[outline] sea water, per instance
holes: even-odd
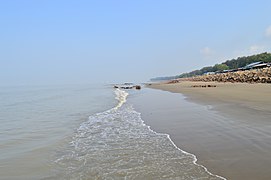
[[[195,156],[184,151],[180,147],[176,147],[167,134],[158,134],[145,124],[139,112],[134,109],[133,105],[129,100],[129,94],[134,92],[117,89],[102,85],[79,85],[75,86],[64,86],[52,87],[48,86],[36,87],[6,87],[0,89],[0,135],[0,179],[224,179],[212,174],[203,166],[197,164]],[[134,95],[140,96],[140,92]]]

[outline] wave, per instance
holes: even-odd
[[[55,161],[59,166],[57,178],[82,179],[226,179],[222,177],[211,173],[207,169],[207,168],[196,163],[197,159],[195,155],[182,150],[175,145],[168,134],[157,133],[144,123],[139,112],[136,111],[131,104],[126,103],[128,95],[124,90],[116,89],[115,92],[118,103],[115,107],[109,110],[90,116],[88,121],[82,123],[76,132],[69,146],[63,154]]]
[[[125,91],[121,90],[117,88],[115,91],[116,96],[115,99],[118,100],[118,103],[116,107],[112,109],[116,110],[122,106],[126,101],[127,97],[129,94]]]

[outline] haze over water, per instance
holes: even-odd
[[[154,0],[146,1],[141,0],[135,1],[126,1],[122,0],[112,1],[91,1],[81,0],[75,1],[65,0],[51,1],[12,0],[14,1],[1,1],[0,6],[0,21],[1,25],[0,32],[0,78],[1,86],[12,85],[76,84],[81,83],[109,83],[132,82],[145,82],[154,77],[176,75],[219,63],[232,58],[271,51],[271,23],[270,18],[271,1],[263,0],[235,1],[237,0],[217,1],[210,0],[202,1],[179,1],[175,0],[169,1]]]
[[[271,24],[270,17],[271,1],[260,0],[244,1],[231,0],[227,1],[180,1],[176,0],[168,1],[153,0],[149,1],[125,1],[121,0],[111,1],[89,1],[83,0],[73,1],[65,0],[51,1],[14,0],[0,2],[0,156],[0,179],[110,179],[141,179],[146,177],[152,179],[221,179],[204,167],[195,163],[195,156],[178,149],[166,134],[160,134],[145,125],[140,113],[134,109],[133,105],[129,100],[129,96],[140,96],[141,91],[136,93],[116,90],[105,84],[129,82],[147,82],[151,77],[177,75],[237,57],[271,51]]]

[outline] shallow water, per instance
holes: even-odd
[[[136,111],[131,103],[126,101],[129,96],[127,92],[118,89],[114,90],[107,87],[85,86],[80,87],[19,89],[5,89],[1,91],[1,98],[6,100],[1,105],[1,123],[5,126],[1,126],[1,133],[5,136],[1,136],[1,166],[0,175],[5,179],[222,179],[208,172],[206,168],[195,163],[196,157],[177,148],[168,135],[157,133],[144,124],[140,113]],[[131,96],[140,96],[140,93],[130,92]],[[17,171],[13,172],[16,167]],[[8,97],[12,97],[11,101]]]
[[[78,129],[69,146],[63,154],[56,162],[59,166],[58,171],[57,178],[88,179],[220,179],[219,177],[211,174],[202,166],[195,164],[195,156],[187,153],[177,148],[169,138],[168,134],[160,134],[153,131],[149,127],[144,124],[139,112],[135,111],[131,103],[125,103],[127,94],[124,90],[115,90],[119,103],[116,107],[107,111],[90,116],[88,121],[83,123]]]
[[[62,146],[69,142],[74,132],[82,122],[86,121],[89,115],[93,113],[100,112],[115,106],[114,93],[111,88],[97,85],[81,85],[79,86],[67,85],[65,86],[46,86],[24,87],[1,87],[0,92],[0,155],[0,179],[38,179],[46,177],[51,174],[52,170],[55,169],[53,161],[56,150],[62,148]]]

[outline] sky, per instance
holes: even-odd
[[[229,0],[225,1],[209,0],[138,0],[134,1],[120,0],[78,0],[74,1],[64,0],[50,0],[42,1],[16,0],[8,1],[0,0],[0,84],[5,86],[14,85],[70,84],[95,83],[145,82],[154,77],[175,75],[223,62],[228,59],[264,52],[271,52],[271,0]]]

